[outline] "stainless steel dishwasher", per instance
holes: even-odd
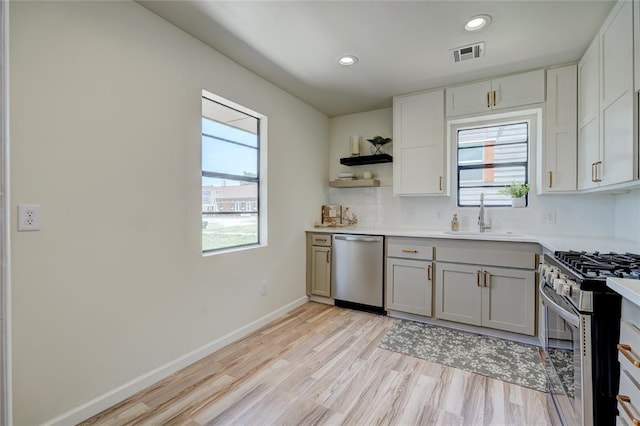
[[[341,234],[333,234],[332,291],[336,306],[362,310],[386,315],[383,304],[383,294],[384,236]]]

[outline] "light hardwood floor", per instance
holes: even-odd
[[[548,412],[545,394],[536,391],[427,361],[378,348],[378,343],[394,323],[392,318],[369,314],[310,302],[245,338],[222,349],[83,423],[83,425],[201,425],[210,424],[279,425],[338,424],[361,425],[410,425],[425,424],[448,425],[540,425],[553,424]]]

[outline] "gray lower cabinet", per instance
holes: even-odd
[[[386,309],[410,313],[429,317],[432,316],[432,261],[389,258],[387,264]]]
[[[307,265],[306,269],[307,281],[307,294],[331,298],[331,270],[332,248],[332,236],[328,233],[311,233],[307,232]]]
[[[331,297],[331,283],[330,279],[331,275],[331,247],[319,247],[313,246],[311,250],[312,252],[311,277],[311,294],[326,297]]]
[[[385,309],[392,311],[404,312],[428,317],[432,317],[433,267],[433,241],[422,238],[400,237],[387,237],[386,242],[386,251],[387,255],[386,266]]]
[[[502,268],[491,266],[472,265],[441,262],[436,262],[435,313],[437,318],[463,323],[530,335],[535,335],[535,270]]]

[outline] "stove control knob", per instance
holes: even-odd
[[[574,281],[570,280],[567,280],[568,285],[569,283],[570,288],[570,292],[569,296],[574,297],[575,297],[579,294],[580,290],[580,288],[578,284]]]
[[[559,295],[562,291],[562,288],[565,282],[563,279],[557,278],[553,278],[551,282],[553,287]]]

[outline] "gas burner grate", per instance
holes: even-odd
[[[593,278],[604,279],[608,277],[616,277],[636,279],[640,279],[640,255],[632,253],[618,253],[612,252],[606,253],[596,252],[572,251],[559,251],[555,252],[555,258],[572,270],[589,278]]]

